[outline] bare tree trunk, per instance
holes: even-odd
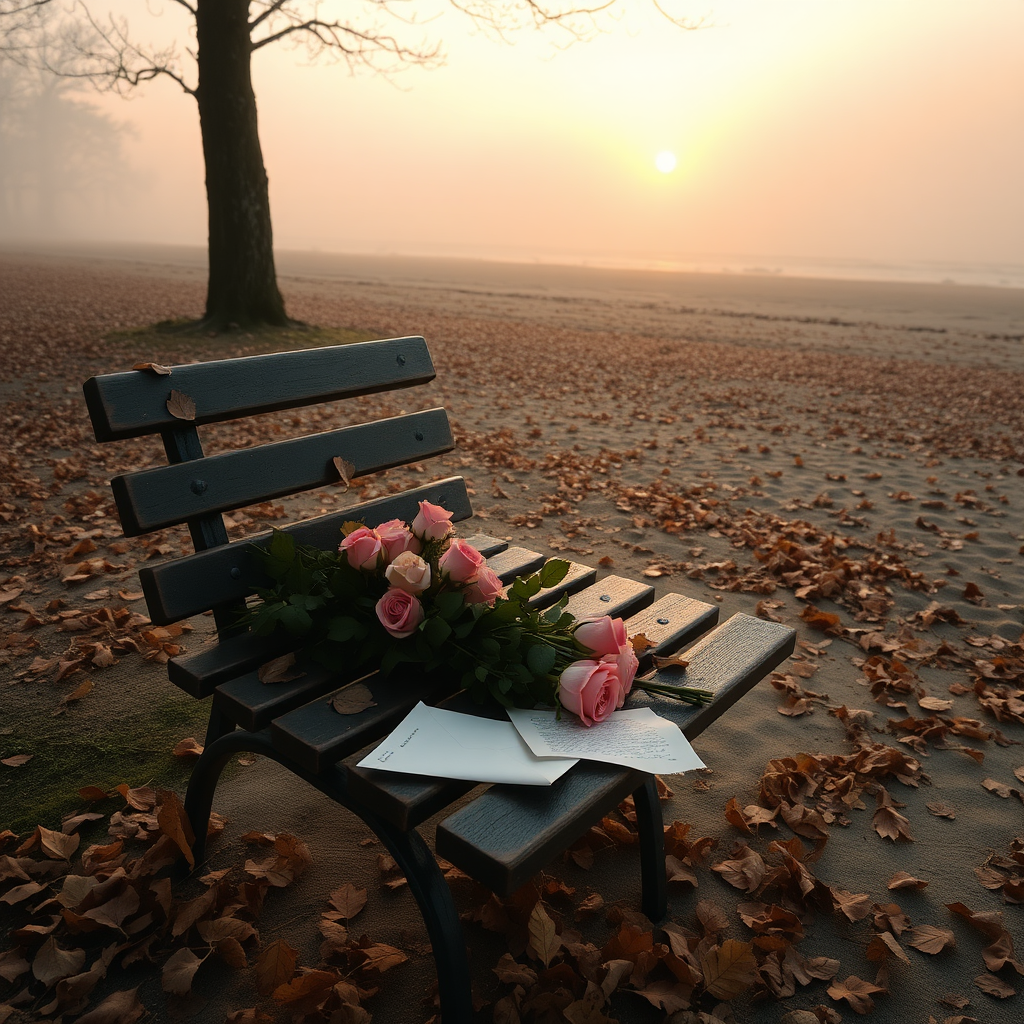
[[[248,21],[248,0],[198,0],[196,16],[199,78],[196,92],[204,153],[209,223],[209,280],[205,321],[215,327],[265,323],[280,325],[289,323],[276,281],[267,177],[258,136],[256,102],[250,75],[251,45]]]

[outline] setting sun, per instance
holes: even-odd
[[[664,174],[670,173],[677,167],[677,159],[674,153],[667,151],[663,151],[658,153],[655,159],[655,165],[658,170]]]

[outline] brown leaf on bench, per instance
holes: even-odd
[[[305,676],[306,672],[296,672],[292,671],[296,661],[296,652],[290,652],[277,658],[271,660],[261,665],[258,671],[259,681],[265,685],[292,681]]]
[[[147,371],[159,376],[165,376],[173,374],[171,368],[164,365],[153,362],[140,362],[133,365],[132,369],[139,371]]]
[[[172,389],[166,403],[167,411],[176,418],[192,422],[196,417],[196,408],[194,400],[185,393]]]
[[[638,657],[651,648],[657,646],[642,632],[629,637],[629,641],[632,647],[634,652]]]
[[[356,472],[355,466],[340,456],[336,456],[332,460],[346,491],[347,491]]]
[[[331,701],[332,708],[340,714],[348,715],[357,714],[376,705],[371,692],[364,684],[358,683],[349,686],[338,692]]]
[[[689,662],[688,660],[678,655],[666,656],[665,657],[654,655],[652,660],[655,669],[677,668],[684,669],[688,666]]]

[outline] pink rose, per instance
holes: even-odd
[[[385,569],[385,576],[392,587],[396,587],[414,595],[418,594],[430,587],[431,577],[431,569],[429,564],[418,555],[410,551],[404,551]]]
[[[619,655],[621,648],[629,642],[622,618],[612,619],[609,615],[582,620],[577,626],[574,632],[575,639],[598,655]]]
[[[616,705],[616,709],[622,708],[626,696],[629,694],[638,668],[638,660],[631,643],[627,641],[620,649],[617,655],[607,655],[602,660],[614,659],[617,664],[620,683],[620,693]]]
[[[357,569],[372,570],[376,569],[383,547],[380,536],[373,530],[366,527],[362,527],[345,536],[338,550],[345,554],[349,565]]]
[[[473,546],[461,539],[455,539],[450,544],[447,550],[441,556],[438,563],[440,570],[455,583],[469,583],[474,581],[479,571],[484,565],[484,558]]]
[[[504,588],[500,579],[494,571],[485,565],[478,570],[475,581],[463,591],[465,601],[469,604],[484,603],[492,608],[496,600],[503,592]]]
[[[412,532],[418,537],[426,541],[436,541],[444,539],[452,530],[451,513],[441,507],[422,500],[419,504],[419,510],[411,525]]]
[[[421,549],[421,543],[412,533],[407,525],[401,520],[393,519],[376,527],[376,532],[385,548],[387,562],[393,562],[402,552],[409,551],[419,555]]]
[[[579,717],[582,723],[587,726],[604,721],[615,709],[622,689],[617,661],[610,657],[599,661],[586,659],[571,663],[561,674],[558,695],[561,704]]]
[[[390,635],[399,639],[411,635],[424,618],[423,606],[416,597],[404,590],[392,586],[377,603],[375,608],[378,619]]]

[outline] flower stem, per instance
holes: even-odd
[[[687,703],[698,705],[707,705],[714,701],[715,695],[712,691],[698,687],[674,686],[647,681],[635,680],[633,687],[649,693],[678,700]]]

